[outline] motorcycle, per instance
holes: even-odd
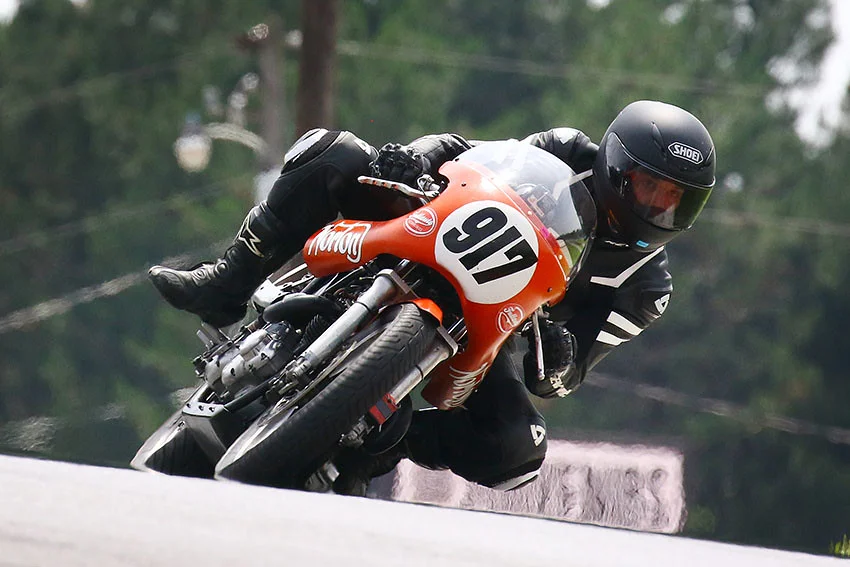
[[[359,182],[398,192],[413,202],[413,211],[388,221],[336,220],[315,233],[303,246],[303,264],[278,279],[264,281],[251,298],[258,316],[231,337],[204,323],[198,333],[207,349],[193,361],[200,384],[184,405],[143,444],[130,464],[139,470],[316,491],[330,491],[339,472],[336,459],[346,447],[377,455],[400,442],[409,424],[411,412],[400,411],[420,383],[426,382],[420,396],[441,411],[460,407],[484,378],[504,341],[523,328],[535,333],[540,380],[544,377],[538,323],[542,307],[557,303],[580,268],[592,242],[597,217],[594,202],[580,176],[556,157],[536,147],[513,140],[479,144],[439,168],[440,184],[425,174],[415,186],[369,177],[360,177]]]

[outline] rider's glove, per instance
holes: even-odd
[[[395,143],[390,143],[384,145],[379,151],[377,157],[371,166],[373,175],[380,178],[403,183],[414,186],[418,178],[429,170],[428,160],[421,154],[410,147]]]
[[[533,332],[524,333],[528,341],[528,352],[524,355],[523,362],[524,377],[526,386],[530,392],[539,397],[543,398],[564,397],[570,392],[565,385],[565,380],[570,372],[574,371],[576,346],[575,338],[567,329],[546,319],[540,321],[540,330],[544,363],[544,380],[538,379],[538,372],[536,350]]]

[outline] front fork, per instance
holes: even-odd
[[[457,336],[466,330],[461,319],[449,332],[441,324],[437,329],[437,336],[420,361],[355,424],[340,440],[340,445],[353,448],[360,447],[369,433],[382,426],[394,415],[402,400],[410,394],[438,365],[456,354],[459,347],[453,336]],[[306,481],[305,490],[316,492],[326,492],[330,490],[339,473],[332,460],[323,465]],[[413,295],[405,282],[394,271],[386,270],[380,274],[384,275],[396,285],[400,296],[409,298]],[[434,315],[433,310],[428,308],[428,302],[412,301],[424,312]]]
[[[341,443],[346,446],[353,447],[361,446],[363,439],[374,427],[383,425],[397,410],[400,402],[407,396],[442,362],[454,355],[458,349],[458,345],[446,330],[441,325],[437,330],[437,337],[421,360],[387,393],[355,425],[349,433],[342,437]]]
[[[235,412],[245,407],[268,392],[283,392],[295,386],[305,386],[310,382],[312,373],[340,347],[354,332],[375,315],[382,306],[403,295],[411,294],[411,290],[395,270],[385,269],[378,273],[373,284],[309,346],[296,358],[287,364],[280,374],[252,388],[224,406],[228,411]]]
[[[400,295],[410,294],[410,289],[394,270],[385,269],[378,273],[373,284],[323,333],[303,352],[284,369],[283,376],[289,381],[294,380],[303,385],[310,380],[310,374],[337,350],[359,328],[368,320],[376,315],[380,307],[392,301]]]
[[[458,349],[458,344],[443,326],[437,328],[437,337],[421,360],[353,426],[351,430],[340,439],[340,445],[355,448],[364,444],[364,439],[374,430],[384,425],[395,413],[403,399],[407,396],[442,362],[454,355]],[[332,460],[323,465],[305,482],[305,490],[313,492],[329,492],[339,472]],[[394,441],[390,446],[401,439],[405,432],[398,432],[398,439],[391,433]]]

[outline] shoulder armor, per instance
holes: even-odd
[[[591,169],[598,149],[597,145],[593,143],[587,135],[577,129],[566,127],[560,127],[526,136],[522,141],[539,147],[551,153],[569,165],[578,173]]]

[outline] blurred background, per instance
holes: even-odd
[[[267,190],[289,142],[314,125],[350,129],[374,145],[450,130],[474,139],[518,138],[560,125],[581,129],[597,142],[616,112],[630,101],[647,98],[678,104],[700,117],[712,133],[718,150],[718,187],[695,229],[668,246],[675,289],[667,314],[639,338],[615,350],[573,396],[541,404],[554,437],[571,440],[672,446],[684,455],[685,536],[827,554],[850,532],[850,293],[850,123],[846,96],[850,56],[833,48],[850,27],[847,7],[825,0],[319,0],[290,1],[186,0],[6,0],[0,31],[0,452],[125,467],[143,439],[171,413],[180,390],[193,384],[192,358],[202,350],[195,318],[165,306],[145,279],[147,266],[165,261],[192,263],[222,251],[250,205]]]

